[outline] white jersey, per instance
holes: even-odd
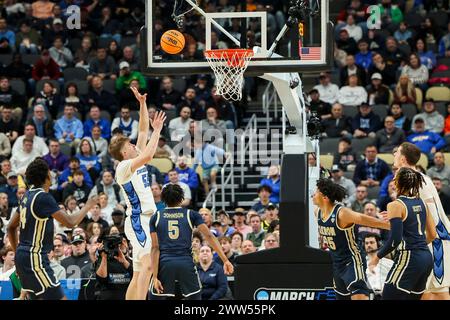
[[[131,172],[131,165],[132,159],[121,161],[117,167],[116,172],[116,180],[122,190],[127,205],[126,216],[147,215],[151,215],[156,212],[157,208],[154,200],[147,168],[143,166],[139,168],[134,172]]]
[[[422,174],[426,182],[420,190],[420,198],[426,203],[430,213],[436,225],[437,239],[429,244],[430,251],[432,252],[434,261],[433,268],[427,284],[427,290],[432,292],[434,291],[438,292],[442,288],[446,288],[447,292],[450,285],[450,222],[445,213],[438,193],[430,177],[426,175]]]

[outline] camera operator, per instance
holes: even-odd
[[[97,267],[96,276],[100,292],[99,297],[100,300],[125,300],[126,291],[131,280],[133,273],[131,260],[128,256],[128,247],[127,240],[121,235],[114,234],[104,237],[102,243],[99,247],[99,258],[97,261]]]

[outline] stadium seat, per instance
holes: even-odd
[[[416,87],[415,89],[416,93],[416,105],[418,106],[422,106],[423,98],[423,94],[421,89]]]
[[[77,86],[79,95],[87,95],[89,91],[89,89],[88,82],[85,80],[73,80],[69,82],[65,82],[65,84],[64,86],[66,91],[67,86],[72,83],[73,83]]]
[[[364,154],[365,150],[366,147],[370,145],[375,144],[375,139],[373,138],[364,138],[360,139],[354,138],[355,139],[352,139],[351,147],[352,145],[352,150],[357,153],[357,156],[360,155]]]
[[[22,60],[24,64],[26,64],[34,66],[35,63],[40,59],[40,55],[36,54],[23,54],[22,56]]]
[[[393,154],[389,153],[381,153],[377,155],[378,158],[385,161],[388,165],[392,165],[394,161],[394,158]]]
[[[126,36],[128,37],[123,37],[121,40],[120,46],[123,48],[127,46],[130,46],[136,44],[136,37],[132,36]]]
[[[86,80],[88,73],[84,68],[76,67],[74,68],[67,68],[63,70],[63,74],[64,76],[65,82],[69,82],[72,80]]]
[[[334,156],[332,155],[320,155],[320,163],[322,167],[326,169],[331,170],[333,163]]]
[[[101,118],[107,119],[107,120],[111,122],[111,116],[110,112],[104,110],[102,111],[101,112]]]
[[[450,89],[446,87],[432,87],[428,89],[426,93],[426,98],[428,99],[430,98],[434,100],[435,101],[450,101]]]
[[[12,61],[12,54],[0,54],[0,63],[5,66],[9,65]]]
[[[170,159],[166,158],[153,158],[150,164],[155,167],[162,173],[168,173],[173,167],[173,163]]]
[[[450,102],[436,102],[435,105],[437,111],[445,118],[447,115],[447,104],[449,104]]]
[[[320,154],[323,155],[330,154],[334,154],[338,152],[338,146],[340,138],[326,138],[319,142]]]
[[[358,107],[354,106],[343,106],[343,114],[349,117],[353,117],[357,115],[358,113]]]
[[[372,108],[373,112],[380,117],[381,121],[383,121],[385,117],[386,117],[388,112],[388,108],[389,106],[379,104],[381,105],[373,105]]]
[[[417,113],[417,106],[413,104],[403,104],[401,105],[403,113],[408,119],[412,120],[412,119]]]
[[[418,165],[422,166],[425,169],[429,168],[428,167],[428,160],[427,156],[423,153],[422,153],[420,158],[417,164]]]
[[[133,110],[131,111],[130,112],[130,117],[133,119],[138,121],[139,119],[139,111]],[[118,117],[120,117],[120,111],[118,116],[117,114]]]
[[[116,80],[107,79],[105,80],[103,80],[103,86],[104,90],[109,92],[113,94],[116,94],[115,81]]]
[[[26,86],[24,82],[22,80],[18,79],[13,79],[9,81],[12,89],[14,90],[22,96],[26,95]]]
[[[375,186],[373,187],[368,187],[367,190],[368,190],[368,194],[367,198],[371,200],[375,200],[378,199],[380,190],[380,186]]]
[[[37,93],[43,90],[43,87],[46,82],[51,82],[56,89],[58,94],[60,91],[60,83],[56,80],[39,80],[36,85],[36,93]]]
[[[450,166],[450,153],[444,153],[445,163],[447,166]]]

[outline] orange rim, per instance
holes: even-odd
[[[243,58],[249,58],[253,57],[254,53],[252,49],[216,49],[214,50],[205,50],[204,54],[206,58],[219,60],[223,59],[227,61],[228,65],[235,67],[236,66],[243,66]]]

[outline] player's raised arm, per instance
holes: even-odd
[[[379,219],[372,217],[356,212],[355,212],[350,209],[346,208],[342,208],[339,213],[339,219],[338,223],[340,227],[344,228],[354,223],[360,225],[376,228],[388,230],[390,229],[389,223]]]
[[[221,246],[217,239],[210,231],[207,226],[203,223],[198,226],[198,230],[201,232],[208,242],[218,254],[224,264],[224,272],[226,275],[230,275],[234,272],[234,268],[230,261],[228,259],[223,251]]]
[[[78,225],[84,218],[87,214],[90,209],[96,204],[98,203],[98,196],[93,196],[95,197],[90,198],[79,212],[70,215],[65,212],[64,210],[61,210],[57,212],[52,215],[55,219],[63,225],[67,227],[72,228]]]
[[[153,132],[150,139],[145,148],[140,150],[142,152],[138,156],[132,160],[131,165],[131,171],[133,172],[142,166],[146,164],[152,160],[157,148],[161,130],[163,126],[166,119],[165,113],[161,111],[155,113],[156,114],[152,122]]]
[[[139,101],[140,105],[139,118],[139,122],[138,137],[136,145],[139,150],[144,150],[148,138],[149,126],[149,118],[147,106],[146,102],[147,94],[141,95],[138,90],[134,87],[130,87],[136,98]]]

